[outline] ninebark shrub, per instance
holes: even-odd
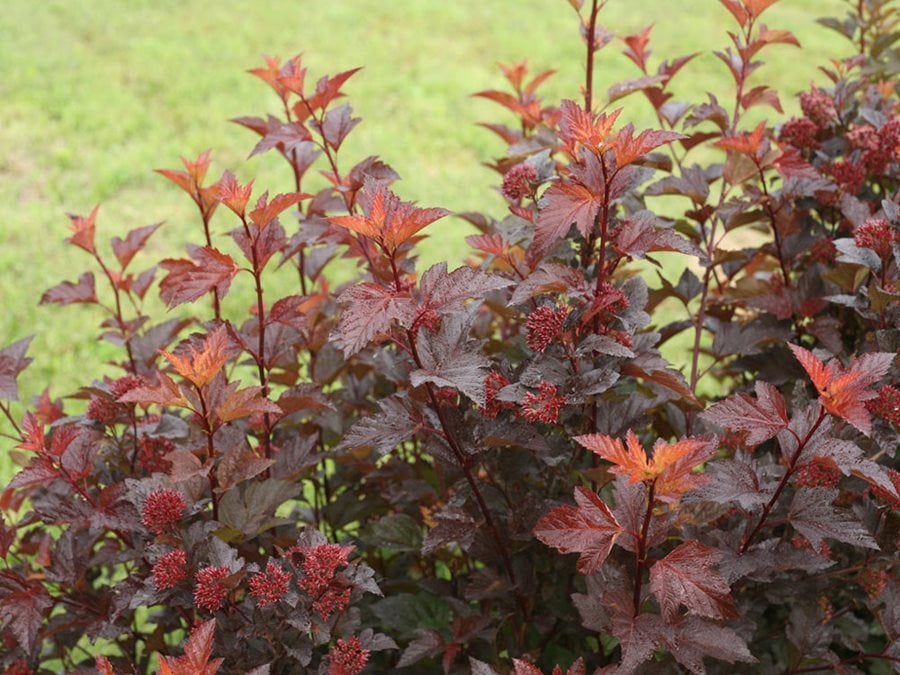
[[[650,28],[615,42],[599,22],[603,2],[572,0],[585,46],[585,87],[569,101],[546,102],[539,90],[552,71],[532,73],[524,63],[502,67],[506,88],[478,93],[502,106],[506,122],[484,124],[509,146],[493,163],[508,211],[503,215],[459,214],[476,228],[469,265],[416,269],[415,244],[451,214],[401,200],[393,183],[400,177],[382,159],[346,157],[342,144],[359,122],[343,95],[356,69],[312,80],[299,56],[251,70],[275,92],[278,113],[234,120],[259,137],[251,153],[278,152],[290,168],[291,192],[272,194],[229,173],[210,178],[211,153],[160,171],[198,206],[197,242],[181,255],[148,264],[144,247],[159,226],[140,227],[101,244],[99,210],[71,218],[70,242],[90,257],[92,269],[47,291],[40,302],[89,305],[100,318],[100,337],[121,347],[118,378],[85,379],[81,408],[45,395],[20,407],[16,379],[28,363],[28,337],[0,350],[0,406],[14,432],[20,470],[2,493],[0,531],[0,665],[9,672],[356,673],[892,672],[900,665],[900,589],[896,576],[900,477],[897,471],[900,212],[898,200],[897,8],[885,0],[854,3],[848,18],[824,22],[855,42],[858,54],[825,67],[831,86],[800,93],[801,118],[783,119],[780,94],[766,84],[761,58],[770,48],[798,49],[794,35],[762,23],[771,0],[721,0],[733,18],[728,45],[715,53],[733,77],[733,88],[699,101],[678,101],[669,85],[693,67],[694,54],[652,59]],[[597,51],[621,46],[638,71],[602,94],[593,88]],[[620,121],[622,100],[637,105],[642,96],[657,115],[657,129],[637,129]],[[155,317],[144,301],[155,292],[170,306],[191,305],[190,319]],[[649,274],[662,251],[677,256],[681,275]],[[672,363],[660,351],[683,333],[691,347]],[[354,265],[356,278],[335,288],[329,270]],[[274,298],[272,278],[290,278],[294,293]],[[773,121],[747,125],[745,112],[766,107]],[[229,293],[240,284],[253,294],[248,308]]]

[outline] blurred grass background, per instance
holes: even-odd
[[[256,177],[256,187],[277,192],[292,189],[288,167],[273,153],[244,162],[256,136],[227,121],[240,115],[264,115],[277,110],[275,96],[245,69],[262,65],[262,53],[287,57],[303,51],[309,79],[361,65],[366,66],[344,88],[362,122],[342,149],[344,167],[370,154],[380,155],[404,177],[396,188],[403,198],[458,211],[479,210],[503,216],[503,204],[492,188],[496,174],[480,165],[503,151],[501,141],[474,124],[479,121],[511,121],[494,103],[469,97],[474,91],[504,87],[496,63],[528,59],[533,70],[558,69],[543,89],[549,102],[578,97],[583,78],[583,53],[576,17],[566,0],[259,0],[255,2],[184,0],[4,0],[0,23],[0,201],[5,209],[0,232],[0,347],[35,333],[30,353],[36,361],[19,379],[24,400],[48,386],[54,396],[64,395],[112,370],[102,364],[116,354],[96,341],[97,308],[36,306],[43,290],[90,267],[86,254],[62,242],[68,234],[67,212],[85,214],[99,202],[98,243],[147,223],[166,221],[142,261],[180,254],[184,243],[201,235],[191,200],[151,170],[181,166],[177,158],[213,149],[212,178],[228,167],[243,180]],[[703,52],[676,79],[678,98],[701,100],[708,89],[728,101],[733,87],[724,67],[710,52],[728,45],[734,20],[716,0],[610,0],[600,22],[620,36],[634,33],[653,22],[653,63],[694,51]],[[768,26],[794,31],[804,48],[778,47],[762,52],[767,64],[758,75],[780,90],[787,114],[798,109],[792,95],[823,79],[816,66],[848,54],[849,45],[814,21],[819,16],[844,14],[841,0],[783,0],[764,14]],[[458,219],[446,219],[430,229],[421,249],[423,266],[445,258],[455,265],[464,258],[466,226]],[[597,91],[602,92],[613,82],[638,75],[615,41],[597,56]],[[625,98],[626,118],[652,126],[651,110],[641,97]],[[236,225],[221,210],[213,224],[221,234]],[[0,479],[8,473],[0,456]]]

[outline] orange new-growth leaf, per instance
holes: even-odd
[[[865,402],[878,396],[877,392],[869,388],[887,373],[896,355],[888,353],[871,353],[862,355],[846,369],[834,360],[826,364],[821,361],[811,352],[799,346],[788,344],[792,351],[811,379],[819,394],[819,399],[825,409],[831,414],[842,418],[868,436],[871,431],[871,417],[865,406]]]
[[[180,187],[191,196],[196,198],[196,189],[202,183],[210,164],[210,160],[211,150],[206,150],[200,154],[196,160],[189,160],[182,157],[181,161],[186,170],[164,169],[156,169],[155,172],[162,175]]]
[[[449,214],[448,210],[441,208],[418,208],[411,202],[403,202],[383,183],[367,179],[362,201],[365,209],[365,215],[335,216],[328,219],[332,223],[346,228],[374,241],[389,254],[393,254],[398,248],[431,223]]]
[[[159,351],[172,365],[177,372],[197,387],[201,387],[211,382],[221,370],[227,360],[227,354],[228,338],[225,326],[221,325],[204,339],[202,348],[198,351],[192,345],[189,349],[189,355],[181,356],[163,350]]]
[[[278,217],[284,211],[304,199],[312,197],[313,195],[299,192],[279,194],[268,201],[268,192],[264,192],[258,199],[255,207],[249,214],[250,218],[257,226],[261,230]]]
[[[767,8],[779,1],[780,0],[744,0],[745,5],[750,14],[754,19],[759,17]]]
[[[265,67],[250,69],[246,71],[256,76],[269,85],[279,96],[283,101],[287,100],[290,91],[296,91],[299,78],[299,88],[302,92],[302,81],[306,71],[300,67],[301,55],[296,55],[282,66],[279,58],[270,56],[264,56]]]
[[[644,130],[638,136],[634,136],[634,128],[632,124],[628,124],[618,132],[612,144],[616,159],[616,167],[620,169],[640,158],[659,147],[672,142],[686,138],[684,134],[663,130]]]
[[[742,27],[744,25],[749,17],[747,10],[736,0],[720,0],[721,4],[723,4],[735,18]]]
[[[615,465],[609,472],[624,475],[629,477],[631,483],[652,479],[658,476],[648,459],[647,455],[633,431],[628,430],[626,438],[627,447],[622,441],[602,434],[591,434],[574,437],[577,443]]]
[[[220,201],[240,217],[244,216],[246,206],[252,191],[253,180],[242,186],[238,183],[235,177],[230,171],[226,170],[219,182],[218,196]]]
[[[196,160],[189,160],[182,157],[181,160],[186,170],[164,169],[156,169],[155,171],[175,184],[188,194],[198,206],[206,219],[210,218],[218,205],[218,183],[203,188],[202,184],[210,164],[210,156],[211,152],[207,150],[200,154]]]
[[[94,240],[96,219],[100,208],[98,203],[92,210],[88,216],[82,216],[69,214],[71,228],[73,232],[72,236],[67,239],[67,242],[79,247],[88,252],[93,254],[96,250]]]
[[[216,623],[215,618],[201,624],[194,629],[184,648],[184,655],[179,657],[166,657],[158,654],[159,671],[160,675],[215,675],[225,659],[219,658],[210,660],[212,653],[213,639]]]
[[[604,113],[597,115],[585,110],[578,104],[571,100],[564,100],[561,104],[560,133],[564,141],[573,144],[577,142],[592,150],[601,150],[605,148],[613,126],[621,112],[622,108],[617,109],[608,114]]]
[[[649,458],[633,431],[629,430],[625,441],[601,434],[591,434],[574,437],[578,443],[614,465],[609,472],[628,476],[630,483],[645,481],[655,481],[655,495],[665,501],[677,499],[683,494],[700,486],[705,480],[705,476],[692,473],[694,468],[711,458],[717,449],[713,440],[688,438],[669,444],[659,439],[654,446],[652,458]]]
[[[646,60],[650,53],[647,47],[649,43],[650,33],[653,27],[653,23],[643,29],[640,33],[624,37],[623,40],[626,45],[626,49],[622,53],[633,62],[645,73],[647,72],[647,65]]]
[[[732,150],[755,159],[758,156],[759,150],[766,131],[766,121],[761,121],[751,134],[742,134],[722,139],[716,142],[715,146],[728,150]]]

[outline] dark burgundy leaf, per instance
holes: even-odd
[[[407,293],[399,293],[370,282],[365,282],[346,289],[338,298],[338,302],[343,308],[337,330],[334,336],[335,340],[348,358],[363,349],[378,336],[389,333],[392,322],[399,320],[410,323],[411,299]]]
[[[407,400],[397,395],[379,401],[379,411],[373,415],[365,417],[352,426],[338,447],[355,449],[369,447],[378,455],[387,454],[402,442],[412,437],[421,428],[421,423]]]
[[[3,572],[4,579],[0,580],[0,624],[9,630],[26,653],[32,654],[38,645],[38,636],[46,614],[54,603],[45,589],[40,584],[29,584],[18,578],[11,572]]]
[[[94,276],[92,272],[86,272],[81,274],[77,282],[65,281],[45,292],[41,298],[40,304],[58,303],[64,305],[79,303],[94,304],[98,302],[96,294]]]
[[[165,259],[160,264],[169,273],[160,283],[160,297],[171,307],[194,301],[215,289],[220,300],[226,295],[232,280],[240,268],[230,256],[212,248],[206,247],[192,247],[189,252],[191,259]]]
[[[234,229],[231,233],[232,237],[238,245],[250,265],[254,267],[254,254],[255,256],[255,269],[261,273],[273,255],[282,251],[288,242],[284,229],[277,220],[271,222],[262,229],[258,229],[255,225],[251,226],[252,242],[247,236],[243,227]],[[253,249],[255,243],[255,254]]]
[[[756,663],[757,659],[751,654],[744,639],[731,629],[701,618],[689,616],[677,624],[674,636],[666,642],[666,646],[678,662],[696,675],[705,675],[704,658],[709,657],[731,663],[739,662]]]
[[[836,489],[810,488],[801,488],[795,494],[788,513],[788,520],[812,545],[817,551],[826,537],[853,545],[876,550],[879,548],[873,537],[859,521],[854,518],[850,511],[836,507],[832,504],[840,492]]]
[[[118,237],[113,237],[111,241],[111,247],[119,263],[122,270],[126,268],[136,253],[142,250],[147,241],[162,224],[159,223],[130,230],[124,240]]]
[[[484,407],[485,399],[484,381],[491,364],[489,359],[477,348],[477,342],[469,339],[468,335],[471,319],[463,315],[455,315],[444,318],[437,333],[427,340],[420,341],[418,351],[422,367],[410,373],[410,383],[415,387],[427,382],[439,387],[450,387],[463,393],[480,407]]]
[[[429,555],[450,543],[457,543],[463,551],[468,551],[474,539],[477,529],[477,525],[471,516],[460,508],[451,506],[444,509],[434,517],[438,524],[429,530],[422,543],[421,551],[423,555]]]
[[[288,415],[302,410],[315,411],[334,410],[334,406],[316,385],[311,383],[304,383],[285,390],[278,398],[277,404],[284,414]]]
[[[900,498],[894,485],[884,467],[867,458],[863,450],[857,445],[851,441],[829,437],[814,445],[810,450],[810,454],[814,457],[826,458],[832,461],[844,475],[855,475],[884,490],[889,494],[893,494]]]
[[[765,382],[757,381],[755,388],[757,396],[755,400],[743,393],[736,394],[716,404],[701,414],[704,419],[723,428],[735,431],[746,431],[748,435],[746,441],[747,445],[754,447],[788,428],[788,418],[783,397],[775,387]]]
[[[617,541],[618,545],[627,551],[634,552],[638,551],[638,544],[647,507],[647,486],[642,482],[630,483],[627,476],[620,475],[616,477],[614,490],[616,506],[613,512],[617,520],[623,529],[623,533]],[[663,543],[673,521],[671,515],[655,514],[651,519],[646,541],[649,548]]]
[[[634,617],[619,612],[618,620],[614,621],[612,633],[620,641],[622,649],[622,658],[617,673],[632,673],[642,664],[651,658],[657,650],[663,648],[667,637],[671,630],[663,621],[661,617],[655,614],[644,613]],[[623,593],[619,604],[630,603],[630,598]]]
[[[729,504],[736,503],[743,509],[751,511],[765,504],[769,499],[774,489],[770,486],[762,486],[758,475],[754,467],[745,461],[731,460],[721,460],[708,465],[705,472],[710,479],[692,495],[693,499],[710,501],[720,504]]]
[[[0,351],[0,400],[13,401],[18,400],[17,376],[34,360],[25,356],[33,336],[29,336],[9,345]]]
[[[621,81],[609,88],[607,92],[608,99],[610,103],[627,96],[635,92],[654,87],[667,81],[668,77],[661,75],[649,75],[637,79]]]
[[[324,116],[324,124],[320,125],[314,122],[309,125],[316,130],[317,130],[332,149],[338,150],[346,137],[353,128],[362,121],[361,118],[352,116],[352,109],[348,104],[344,104],[328,111]]]
[[[221,458],[216,468],[217,489],[220,494],[227,491],[236,485],[260,474],[275,463],[275,459],[266,459],[244,442],[230,448],[221,454]]]
[[[522,304],[541,294],[556,294],[563,293],[570,296],[583,296],[589,294],[591,290],[584,278],[583,272],[570,266],[558,263],[543,263],[540,267],[517,285],[509,302],[510,306]]]
[[[650,588],[657,599],[667,622],[673,623],[679,615],[679,606],[684,605],[690,613],[711,618],[732,618],[738,615],[728,584],[720,574],[713,569],[723,557],[717,550],[694,541],[688,541],[680,545],[663,559],[656,562],[650,570]]]
[[[31,459],[28,465],[14,476],[7,486],[9,488],[18,488],[35,486],[45,484],[51,482],[60,476],[57,469],[53,467],[47,458],[42,456],[38,456]]]
[[[625,219],[616,231],[614,238],[614,245],[622,254],[642,259],[648,251],[676,251],[701,258],[704,256],[696,246],[670,228],[663,227],[659,218],[649,211],[640,211]]]
[[[445,652],[447,646],[441,634],[434,630],[428,629],[418,630],[418,635],[406,648],[402,654],[397,666],[399,668],[409,667],[415,664],[424,658],[432,656],[436,656]]]
[[[5,559],[10,549],[16,538],[16,527],[7,527],[4,516],[0,513],[0,558]]]
[[[463,311],[465,300],[476,298],[480,299],[491,291],[505,288],[511,285],[511,281],[498,275],[490,274],[480,270],[466,266],[459,267],[448,274],[446,262],[442,262],[433,266],[423,274],[420,281],[421,303],[421,311],[430,310],[440,314],[444,314]]]

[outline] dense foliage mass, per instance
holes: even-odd
[[[721,0],[733,18],[729,45],[716,53],[735,85],[700,102],[677,100],[669,87],[696,55],[651,61],[650,28],[618,41],[597,21],[603,2],[573,0],[585,45],[586,84],[577,101],[546,102],[538,92],[552,72],[530,73],[524,63],[505,67],[506,89],[478,93],[502,106],[510,124],[487,124],[509,147],[494,163],[509,210],[503,218],[459,213],[476,228],[469,265],[416,270],[414,245],[448,211],[403,202],[392,185],[399,176],[379,158],[346,158],[341,146],[359,121],[342,94],[355,69],[311,81],[299,57],[251,70],[276,93],[281,113],[235,120],[259,137],[251,155],[277,151],[292,170],[293,192],[271,195],[227,172],[211,180],[209,152],[160,172],[196,203],[200,226],[186,253],[147,267],[142,254],[156,224],[98,243],[98,210],[72,218],[69,242],[91,257],[92,269],[45,292],[42,303],[91,305],[102,318],[101,337],[121,347],[120,376],[89,381],[67,406],[46,393],[18,412],[17,376],[29,363],[27,338],[0,350],[0,405],[14,431],[20,469],[1,496],[6,521],[0,521],[0,664],[7,672],[320,673],[705,673],[893,672],[900,666],[900,588],[896,575],[900,501],[898,364],[900,213],[898,198],[897,8],[886,0],[853,1],[849,17],[825,22],[855,42],[857,55],[824,68],[833,85],[800,94],[801,117],[782,120],[780,96],[757,73],[767,49],[799,47],[792,33],[764,25],[761,17],[774,0]],[[592,85],[596,52],[620,44],[639,72],[599,96]],[[639,129],[619,121],[618,101],[641,94],[654,109],[659,129]],[[153,317],[148,300],[156,292],[168,306],[191,305],[189,318]],[[335,289],[329,270],[350,263],[357,277]],[[272,297],[272,278],[289,276],[295,294]],[[747,110],[760,106],[777,122],[744,123]],[[241,284],[253,293],[249,309],[228,292]]]

